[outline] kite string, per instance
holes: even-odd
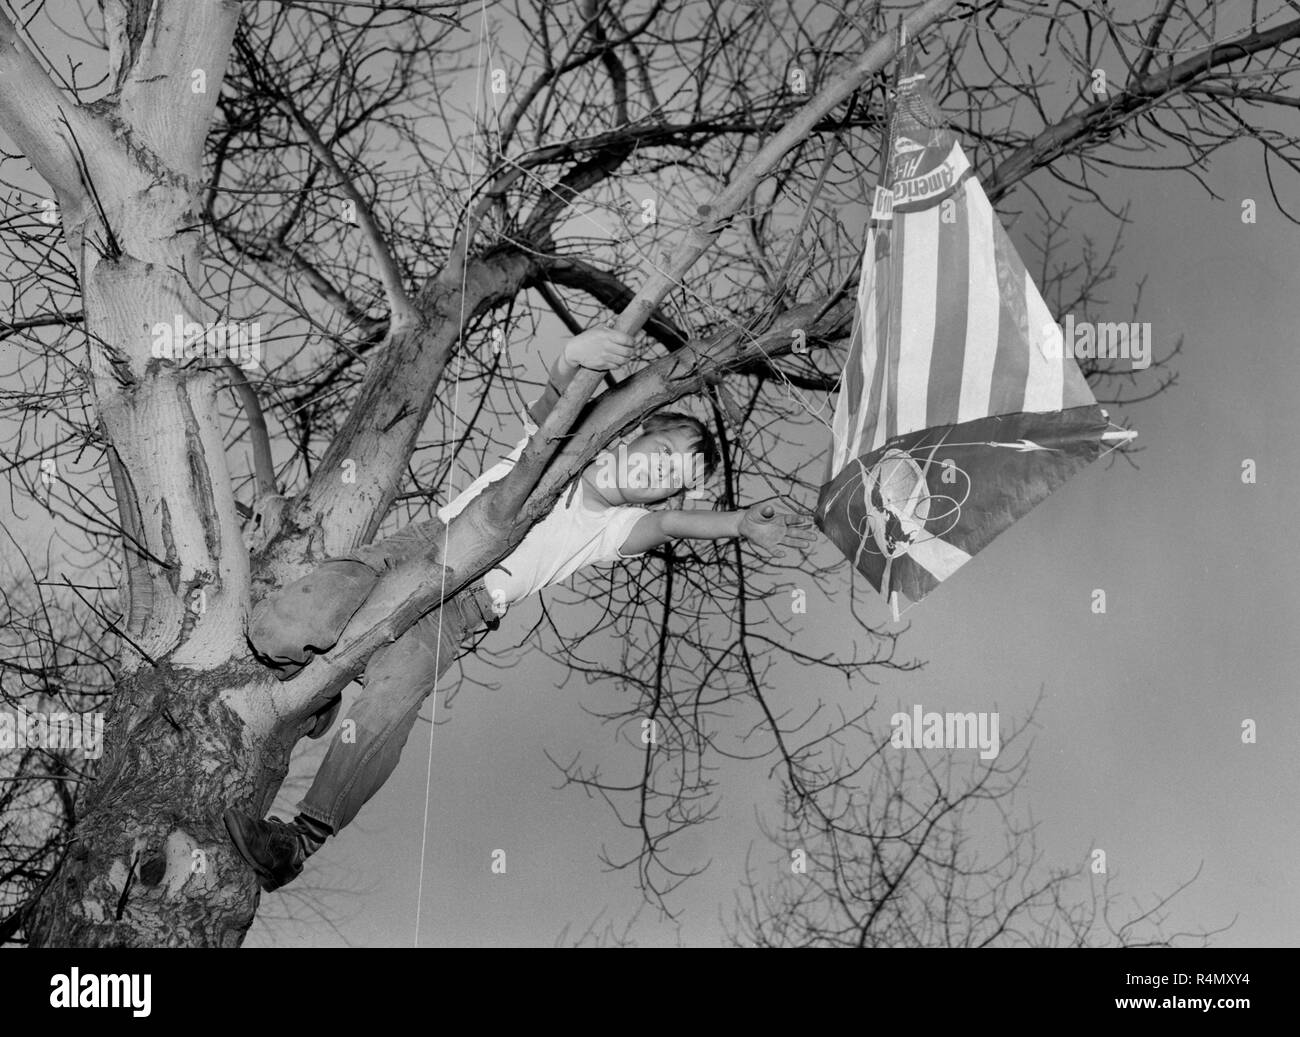
[[[432,760],[437,701],[437,676],[441,674],[442,632],[445,609],[446,577],[446,560],[449,543],[449,527],[444,523],[440,589],[439,596],[442,602],[437,611],[437,631],[434,658],[435,684],[430,694],[431,709],[426,771],[426,780],[414,933],[414,946],[418,949],[419,941],[429,822],[428,817],[431,797]],[[476,78],[470,167],[471,175],[478,157],[480,100],[482,92],[484,65],[483,56],[486,39],[486,0],[481,0],[480,21],[480,37],[478,45],[478,74]],[[470,233],[463,235],[464,241],[461,269],[459,327],[460,336],[464,335]],[[456,352],[457,367],[451,414],[453,427],[459,414],[459,399],[464,350],[459,348]],[[448,472],[448,479],[454,482],[455,472]],[[474,588],[466,588],[465,593],[475,594]]]

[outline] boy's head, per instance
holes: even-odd
[[[595,461],[595,478],[598,489],[616,489],[624,502],[643,505],[664,501],[680,493],[700,489],[716,470],[720,457],[716,442],[704,423],[686,413],[660,410],[644,420],[641,434],[625,445],[603,452]]]

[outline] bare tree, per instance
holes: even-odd
[[[726,448],[720,503],[777,495],[806,508],[851,315],[858,242],[843,213],[860,204],[874,164],[898,13],[925,47],[944,100],[1001,197],[1041,166],[1096,203],[1091,171],[1138,147],[1161,169],[1170,143],[1190,152],[1176,163],[1194,176],[1219,143],[1247,135],[1294,169],[1294,143],[1242,114],[1285,100],[1300,21],[1217,24],[1214,4],[1159,3],[1126,21],[1100,10],[930,0],[905,10],[679,2],[519,4],[480,24],[480,5],[105,0],[74,23],[36,3],[0,10],[0,126],[18,151],[0,165],[10,195],[0,227],[10,284],[2,335],[17,358],[4,398],[14,431],[3,456],[14,499],[36,500],[68,549],[32,573],[94,572],[58,594],[109,652],[94,692],[108,697],[104,756],[86,770],[52,864],[47,853],[5,926],[36,944],[238,944],[257,910],[257,886],[228,844],[219,817],[227,803],[266,809],[313,718],[388,643],[507,555],[592,457],[657,408],[696,395]],[[708,819],[716,725],[740,725],[800,797],[842,778],[814,761],[815,748],[853,730],[854,717],[802,738],[812,716],[780,716],[764,693],[764,672],[781,658],[847,678],[868,666],[898,670],[894,633],[861,622],[867,648],[849,658],[813,658],[790,647],[790,573],[735,547],[698,552],[666,547],[599,586],[603,616],[584,632],[548,613],[546,627],[576,669],[624,680],[632,693],[613,720],[651,719],[671,735],[645,747],[639,775],[613,782],[566,763],[568,778],[606,794],[635,838],[617,864],[635,867],[648,897],[659,901],[684,875],[664,853],[673,831]],[[510,473],[447,526],[445,550],[393,567],[371,596],[375,606],[297,678],[282,683],[249,651],[244,629],[251,607],[316,564],[421,519],[499,445],[491,433],[522,400],[532,300],[572,329],[616,313],[620,329],[645,332],[648,362],[592,400],[600,376],[580,373]],[[261,367],[158,357],[153,328],[173,322],[255,322],[265,349]],[[1038,72],[1018,66],[1016,34],[1036,34],[1089,82],[1104,47],[1124,56],[1107,94],[1051,100]],[[1054,247],[1045,281],[1086,306],[1106,279],[1107,256],[1064,261]],[[625,636],[619,667],[583,662],[580,646],[613,630]],[[800,569],[800,585],[832,592],[843,569]]]
[[[0,634],[4,662],[0,674],[0,705],[10,716],[23,719],[22,730],[10,732],[15,744],[0,755],[0,942],[12,939],[20,926],[20,909],[49,876],[67,834],[76,824],[76,795],[101,747],[56,745],[41,737],[28,742],[25,719],[32,714],[45,718],[53,714],[79,718],[106,705],[112,662],[86,625],[79,625],[34,578],[0,589],[5,618]]]
[[[729,936],[736,945],[772,947],[1035,947],[1175,946],[1181,941],[1206,944],[1214,932],[1166,932],[1167,907],[1197,876],[1146,906],[1129,907],[1116,892],[1103,855],[1090,854],[1086,864],[1069,868],[1047,865],[1035,839],[1035,825],[1021,821],[1015,795],[1027,771],[1030,747],[1021,744],[1037,710],[1037,703],[1022,725],[1001,743],[1001,753],[986,761],[959,764],[951,753],[941,756],[897,750],[864,725],[856,744],[871,747],[858,764],[844,769],[863,776],[862,782],[840,782],[824,791],[815,805],[786,791],[784,824],[768,837],[782,852],[778,880],[763,882],[748,867],[743,896],[738,896]]]

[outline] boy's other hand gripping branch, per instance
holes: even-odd
[[[542,424],[580,367],[603,371],[611,370],[636,358],[633,337],[626,333],[602,326],[589,329],[568,340],[551,366],[547,386],[543,394],[530,408],[532,420],[538,425]]]
[[[560,361],[572,367],[578,366],[596,370],[610,370],[636,358],[632,335],[603,326],[586,330],[569,340],[562,351]]]

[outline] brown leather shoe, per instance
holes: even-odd
[[[225,826],[239,854],[255,873],[262,889],[269,892],[278,889],[294,879],[301,873],[307,855],[302,832],[292,823],[287,823],[276,818],[257,819],[230,807],[222,814]]]

